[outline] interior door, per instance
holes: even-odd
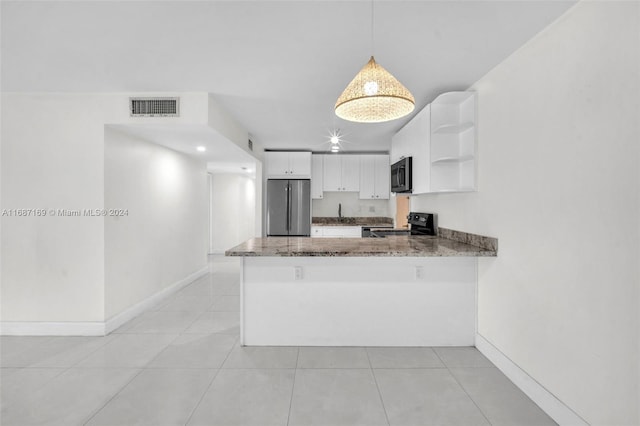
[[[311,215],[310,180],[289,180],[290,192],[290,220],[289,235],[296,236],[309,236],[311,229]]]
[[[284,236],[288,235],[288,209],[288,180],[270,179],[267,183],[267,236]]]

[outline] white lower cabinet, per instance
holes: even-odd
[[[362,230],[360,226],[311,226],[311,237],[324,238],[360,238],[362,234]]]

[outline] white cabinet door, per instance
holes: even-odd
[[[312,157],[310,152],[289,152],[289,175],[295,178],[311,178],[311,159]]]
[[[324,191],[355,192],[359,191],[360,183],[360,155],[323,155],[323,187]]]
[[[319,226],[312,226],[311,229],[311,237],[314,238],[322,238],[323,236],[323,227]]]
[[[311,152],[265,152],[266,166],[266,172],[267,178],[285,178],[308,179],[311,177]]]
[[[290,176],[289,171],[289,153],[285,152],[265,152],[266,166],[266,174],[268,178],[286,178]]]
[[[323,155],[323,191],[342,191],[341,170],[341,156],[337,155]]]
[[[390,168],[388,155],[362,155],[360,163],[360,199],[389,199],[390,181]]]
[[[342,191],[348,191],[355,192],[359,191],[360,183],[360,155],[343,155],[341,168],[342,174]]]
[[[389,199],[390,193],[390,161],[388,155],[372,155],[374,166],[373,168],[374,172],[373,177],[375,192],[374,190],[375,199]]]
[[[328,238],[356,238],[361,237],[361,226],[323,226],[322,229],[323,237]]]
[[[402,158],[407,157],[412,157],[412,168],[413,194],[428,193],[430,189],[430,124],[431,107],[428,105],[422,110],[396,134],[392,137],[391,159],[391,163],[395,163]]]
[[[312,155],[311,168],[311,195],[312,199],[323,199],[323,155]]]
[[[394,163],[398,161],[403,158],[411,156],[411,147],[410,145],[411,135],[413,128],[411,121],[402,128],[392,137],[391,152],[391,163]]]
[[[375,155],[360,155],[360,182],[359,199],[376,199],[376,190],[374,176],[376,171],[375,164]]]
[[[412,155],[412,168],[413,194],[419,194],[431,192],[430,178],[431,170],[430,149],[431,129],[430,131],[431,113],[431,108],[428,104],[424,109],[419,112],[412,120],[413,124],[413,133],[410,140]]]
[[[361,238],[362,236],[362,228],[359,226],[344,226],[342,231],[342,235],[340,235],[344,238]]]

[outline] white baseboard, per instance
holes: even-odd
[[[169,286],[114,316],[110,318],[105,322],[104,331],[105,335],[110,333],[130,320],[166,299],[180,290],[187,285],[209,272],[209,267],[206,266]]]
[[[104,322],[0,322],[0,335],[5,336],[104,336]]]
[[[476,333],[476,348],[485,356],[515,384],[519,388],[557,423],[562,426],[588,426],[588,423],[529,375],[485,338]]]
[[[0,322],[0,335],[13,336],[103,336],[108,334],[130,320],[152,307],[158,304],[197,279],[209,272],[210,267],[206,266],[174,283],[133,306],[103,322]]]

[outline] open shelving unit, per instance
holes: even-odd
[[[431,104],[430,167],[430,192],[459,192],[476,191],[476,119],[475,92],[448,92],[439,96]]]

